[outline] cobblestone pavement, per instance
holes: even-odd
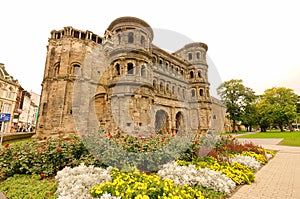
[[[244,185],[239,188],[229,199],[300,199],[300,147],[292,147],[277,145],[282,139],[246,139],[238,138],[239,141],[243,142],[247,142],[251,141],[256,144],[260,145],[267,149],[279,150],[278,152],[273,159],[272,159],[256,173],[256,181],[250,185]]]

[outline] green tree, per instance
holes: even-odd
[[[251,88],[245,87],[240,79],[233,79],[222,83],[217,89],[218,94],[219,94],[226,106],[228,115],[227,117],[233,122],[233,133],[235,130],[235,128],[238,121],[246,121],[245,116],[246,112],[251,110],[251,105],[255,99],[255,95],[253,90]]]
[[[298,100],[298,96],[296,95],[292,89],[283,87],[273,87],[273,88],[265,90],[265,91],[258,105],[259,112],[261,116],[261,122],[263,122],[267,121],[272,124],[277,126],[277,124],[282,132],[284,131],[284,125],[288,125],[291,132],[293,130],[292,123],[296,119],[297,115],[297,106],[296,104]]]

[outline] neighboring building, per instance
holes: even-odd
[[[222,101],[216,98],[212,97],[212,113],[211,126],[211,130],[215,133],[221,133],[226,132],[229,130],[228,123],[228,119],[225,118],[226,112],[226,107],[222,102]]]
[[[5,132],[9,132],[13,131],[14,126],[12,124],[16,103],[20,85],[19,85],[18,81],[8,74],[5,68],[4,64],[0,63],[0,105],[1,113],[6,113],[11,115],[10,119],[11,118],[9,122],[5,122],[3,127],[1,121],[0,124],[0,129]]]
[[[97,35],[89,31],[83,31],[68,27],[58,31],[53,30],[48,41],[46,61],[42,86],[41,101],[37,129],[38,136],[44,135],[55,134],[59,131],[74,133],[78,131],[88,131],[89,129],[79,128],[101,125],[105,130],[109,131],[119,128],[126,130],[133,129],[137,131],[146,127],[152,131],[175,131],[182,130],[192,132],[206,132],[210,127],[212,107],[208,77],[208,66],[206,60],[206,52],[208,48],[206,44],[198,42],[188,44],[174,53],[169,53],[152,44],[153,36],[153,30],[145,21],[132,17],[122,17],[115,20],[109,25],[103,37]],[[222,117],[220,112],[217,117]]]
[[[22,98],[20,106],[21,112],[18,122],[18,131],[26,131],[24,132],[30,131],[34,131],[36,127],[38,111],[40,97],[41,96],[31,91],[29,92],[25,90],[23,90],[22,94]]]

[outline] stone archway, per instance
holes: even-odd
[[[168,118],[169,120],[167,112],[163,110],[158,110],[155,115],[155,132],[158,133],[163,133],[168,132],[169,129]]]
[[[176,123],[176,133],[179,131],[181,131],[185,129],[184,123],[184,119],[183,115],[181,111],[177,112],[177,113],[175,117]]]

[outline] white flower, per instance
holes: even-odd
[[[162,179],[169,179],[173,180],[175,185],[182,185],[186,184],[192,186],[200,185],[201,186],[228,194],[230,194],[235,188],[235,183],[225,175],[219,172],[217,172],[207,168],[201,168],[198,171],[194,165],[183,166],[179,166],[175,161],[163,165],[162,169],[157,172],[158,176]]]
[[[230,158],[229,161],[230,163],[237,162],[243,165],[249,167],[247,168],[254,169],[256,171],[261,167],[261,163],[259,162],[254,158],[249,156],[244,156],[238,155],[233,158]]]
[[[111,168],[105,169],[92,166],[86,166],[82,163],[77,167],[72,168],[66,167],[62,170],[58,172],[55,178],[58,182],[58,187],[56,192],[59,199],[79,199],[83,198],[88,199],[92,199],[90,194],[90,190],[94,185],[106,182],[111,180],[110,172]]]

